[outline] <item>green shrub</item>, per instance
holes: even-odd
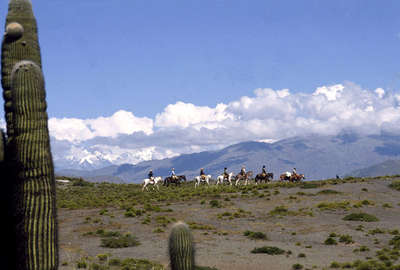
[[[299,258],[303,258],[307,256],[303,253],[299,253],[298,256]]]
[[[340,264],[339,263],[334,261],[334,262],[331,263],[330,268],[340,268]]]
[[[392,183],[388,186],[396,190],[400,191],[400,180],[394,180],[396,181],[392,181]]]
[[[347,244],[354,243],[354,240],[353,242],[352,236],[348,235],[341,235],[339,239],[339,243],[340,242]]]
[[[136,246],[140,245],[140,243],[135,236],[133,236],[130,234],[120,236],[116,237],[106,237],[101,239],[101,247],[116,248],[123,248]]]
[[[80,269],[86,269],[88,265],[87,265],[86,261],[82,260],[80,261],[78,261],[77,264],[77,268]]]
[[[221,208],[221,203],[217,200],[212,200],[209,202],[211,207],[216,208]]]
[[[335,190],[327,189],[326,190],[322,190],[316,193],[318,194],[327,195],[335,194],[339,194],[343,193]]]
[[[393,245],[393,248],[398,249],[400,249],[400,235],[396,235],[389,241],[389,245]]]
[[[333,238],[332,237],[328,237],[324,242],[325,245],[337,245],[337,241]]]
[[[298,264],[293,264],[292,267],[292,269],[297,270],[303,269],[303,265],[296,263]]]
[[[255,248],[250,252],[255,254],[259,253],[263,253],[271,255],[280,255],[285,253],[285,251],[284,250],[277,247],[269,246],[262,246],[264,247]]]
[[[376,217],[372,215],[365,213],[351,213],[353,214],[346,215],[343,219],[343,220],[350,221],[356,221],[371,222],[375,222],[380,220]]]
[[[246,236],[251,239],[255,240],[259,239],[263,240],[267,240],[267,237],[265,233],[261,232],[256,232],[248,231],[248,230],[244,232],[244,236]]]

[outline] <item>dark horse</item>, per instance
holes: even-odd
[[[170,183],[171,185],[173,182],[176,186],[180,185],[182,181],[186,182],[186,176],[184,175],[177,175],[176,178],[174,178],[171,176],[165,178],[164,181],[163,185],[168,187]]]
[[[264,182],[266,183],[272,180],[273,178],[273,173],[271,172],[272,173],[267,173],[265,174],[261,173],[256,175],[255,179],[255,183],[258,184],[258,182],[266,181]]]

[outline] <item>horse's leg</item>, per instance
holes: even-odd
[[[142,188],[142,192],[143,192],[145,187],[146,187],[146,183],[144,183]]]

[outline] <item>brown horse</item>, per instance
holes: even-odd
[[[293,175],[289,178],[291,178],[290,181],[295,182],[299,182],[303,179],[305,179],[305,178],[304,174],[295,174],[297,175]]]
[[[235,186],[237,186],[240,180],[244,180],[245,181],[245,185],[246,185],[250,182],[248,182],[251,177],[252,177],[253,173],[252,171],[249,171],[244,174],[246,175],[243,175],[239,173],[236,177],[236,181]]]
[[[289,176],[288,177],[286,173],[280,175],[280,181],[281,181],[298,182],[305,178],[304,174],[298,174]]]

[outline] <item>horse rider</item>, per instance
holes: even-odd
[[[200,173],[201,180],[202,178],[204,181],[205,177],[204,168],[201,168]]]
[[[240,174],[241,176],[245,176],[246,174],[245,166],[244,165],[241,169]]]
[[[229,175],[227,171],[227,169],[225,166],[223,174],[224,180],[225,178],[228,179],[229,177]]]
[[[171,177],[172,179],[176,179],[177,177],[175,173],[175,169],[173,167],[171,170]]]
[[[293,168],[292,172],[292,176],[295,177],[297,177],[297,173],[296,168]]]
[[[154,183],[154,178],[152,169],[150,169],[148,175],[149,180],[150,178],[150,182]]]
[[[267,166],[263,165],[262,170],[262,176],[265,177],[267,176],[266,167]]]

